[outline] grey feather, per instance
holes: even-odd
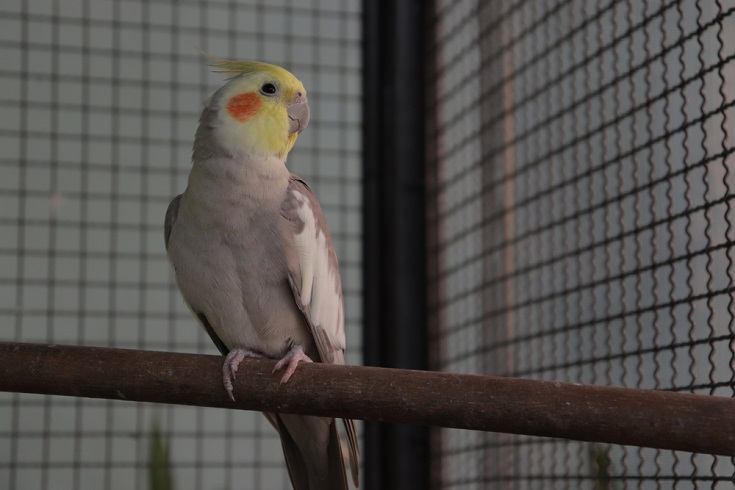
[[[340,439],[334,419],[330,425],[330,434],[327,451],[328,451],[328,456],[327,460],[330,462],[329,473],[329,490],[337,490],[348,489],[348,485],[346,472]],[[359,481],[357,478],[357,473],[353,472],[355,478],[354,482],[355,486],[359,486]]]
[[[285,458],[290,479],[294,490],[310,490],[309,479],[306,464],[298,447],[280,418],[277,414],[273,414],[269,419],[279,433],[283,452]]]
[[[182,196],[181,194],[175,197],[170,203],[165,216],[164,229],[164,239],[166,250],[168,247],[171,233],[177,219],[179,207]],[[229,351],[227,347],[218,336],[204,314],[198,312],[194,312],[197,318],[219,351],[225,356]]]
[[[170,203],[167,209],[165,217],[164,228],[164,238],[165,248],[168,249],[171,232],[177,218],[178,213],[179,205],[182,195],[180,194],[175,197]]]
[[[226,356],[229,352],[229,349],[219,337],[212,326],[209,322],[204,314],[198,313],[196,315],[200,322],[211,339],[221,354]]]
[[[344,345],[329,336],[328,331],[321,325],[315,322],[311,314],[311,305],[301,300],[301,291],[298,285],[301,281],[301,272],[297,264],[291,264],[289,275],[289,285],[293,293],[295,302],[304,316],[314,339],[321,361],[327,363],[344,364]],[[338,270],[338,261],[323,211],[316,197],[306,183],[296,176],[292,176],[289,187],[290,192],[294,190],[308,199],[317,231],[324,234],[328,251],[329,267],[335,271],[335,289],[341,307],[343,300],[340,276]],[[359,444],[354,422],[344,418],[343,422],[347,435],[351,473],[354,484],[359,486]],[[305,225],[303,218],[299,213],[300,205],[295,198],[293,193],[289,192],[282,206],[282,214],[292,224],[294,232],[298,233],[302,232]]]
[[[345,430],[347,435],[351,473],[352,479],[355,486],[359,486],[359,443],[356,428],[353,419],[342,419]]]
[[[331,235],[325,217],[318,200],[307,184],[296,176],[292,175],[289,185],[289,191],[282,206],[282,215],[292,224],[294,233],[300,233],[305,225],[304,221],[299,214],[300,204],[295,200],[295,195],[304,196],[308,201],[312,214],[316,231],[324,234],[328,251],[328,266],[334,273],[334,286],[340,307],[343,303],[343,297],[337,257],[335,252]],[[302,273],[299,263],[289,263],[289,284],[293,292],[297,305],[307,320],[322,362],[335,363],[335,351],[344,351],[345,345],[337,339],[331,337],[324,327],[315,321],[311,314],[311,304],[300,301],[301,291],[299,285]],[[338,363],[344,363],[343,359]]]
[[[341,449],[341,445],[334,419],[288,414],[278,414],[277,419],[283,448],[292,481],[295,489],[305,488],[311,490],[348,490],[348,485],[345,464]],[[308,482],[307,486],[303,487],[304,482]]]

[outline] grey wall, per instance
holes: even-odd
[[[289,158],[289,166],[313,185],[328,216],[340,258],[345,291],[349,362],[360,361],[361,317],[361,196],[360,123],[361,62],[360,1],[172,1],[115,0],[37,1],[6,0],[0,8],[0,340],[9,340],[216,353],[209,340],[192,320],[172,281],[161,238],[163,218],[169,199],[184,189],[189,166],[192,137],[203,101],[222,81],[208,70],[199,52],[285,64],[302,80],[309,91],[313,120]],[[0,394],[0,488],[113,489],[146,488],[148,437],[153,420],[158,419],[170,440],[176,489],[287,488],[279,441],[263,417],[254,413],[38,396]]]
[[[536,2],[483,1],[438,2],[436,20],[437,190],[437,300],[433,368],[732,396],[735,313],[732,288],[735,275],[735,165],[734,54],[735,18],[732,2],[589,2],[584,0]],[[729,458],[465,431],[440,430],[434,450],[438,469],[434,478],[448,488],[710,488],[718,478],[727,487],[734,470]],[[601,470],[614,480],[597,482]],[[602,470],[597,456],[610,463]]]

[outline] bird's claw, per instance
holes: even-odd
[[[235,348],[228,353],[223,364],[223,383],[228,395],[232,401],[235,401],[233,388],[233,383],[242,360],[246,358],[263,358],[264,356],[257,352],[251,350],[239,348]]]
[[[272,372],[274,373],[284,368],[285,366],[285,371],[280,382],[283,384],[287,383],[296,370],[299,362],[306,362],[310,363],[314,361],[307,355],[305,353],[300,345],[294,345],[276,364]]]

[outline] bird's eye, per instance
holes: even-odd
[[[276,86],[272,83],[266,83],[261,86],[261,92],[265,95],[274,95],[277,91],[277,90]]]

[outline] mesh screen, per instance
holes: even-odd
[[[191,317],[173,283],[163,246],[163,218],[169,200],[185,188],[194,130],[204,100],[223,80],[208,70],[198,50],[244,59],[262,59],[288,66],[308,89],[313,119],[290,158],[292,169],[307,179],[319,195],[336,242],[345,287],[349,362],[359,362],[361,331],[361,6],[358,0],[265,1],[65,0],[4,0],[0,6],[0,316],[0,340],[60,343],[213,353],[217,350]],[[0,489],[114,489],[147,488],[148,448],[153,421],[158,420],[171,451],[171,466],[177,489],[289,488],[278,438],[262,416],[255,413],[39,396],[0,394]]]
[[[430,50],[436,65],[429,79],[434,94],[429,103],[436,117],[428,137],[435,143],[431,176],[431,272],[433,286],[431,348],[434,369],[733,396],[734,381],[735,173],[735,2],[729,1],[476,1],[438,1],[434,15],[435,41]],[[731,488],[735,468],[729,458],[677,452],[443,429],[433,435],[433,482],[440,488],[596,488]]]

